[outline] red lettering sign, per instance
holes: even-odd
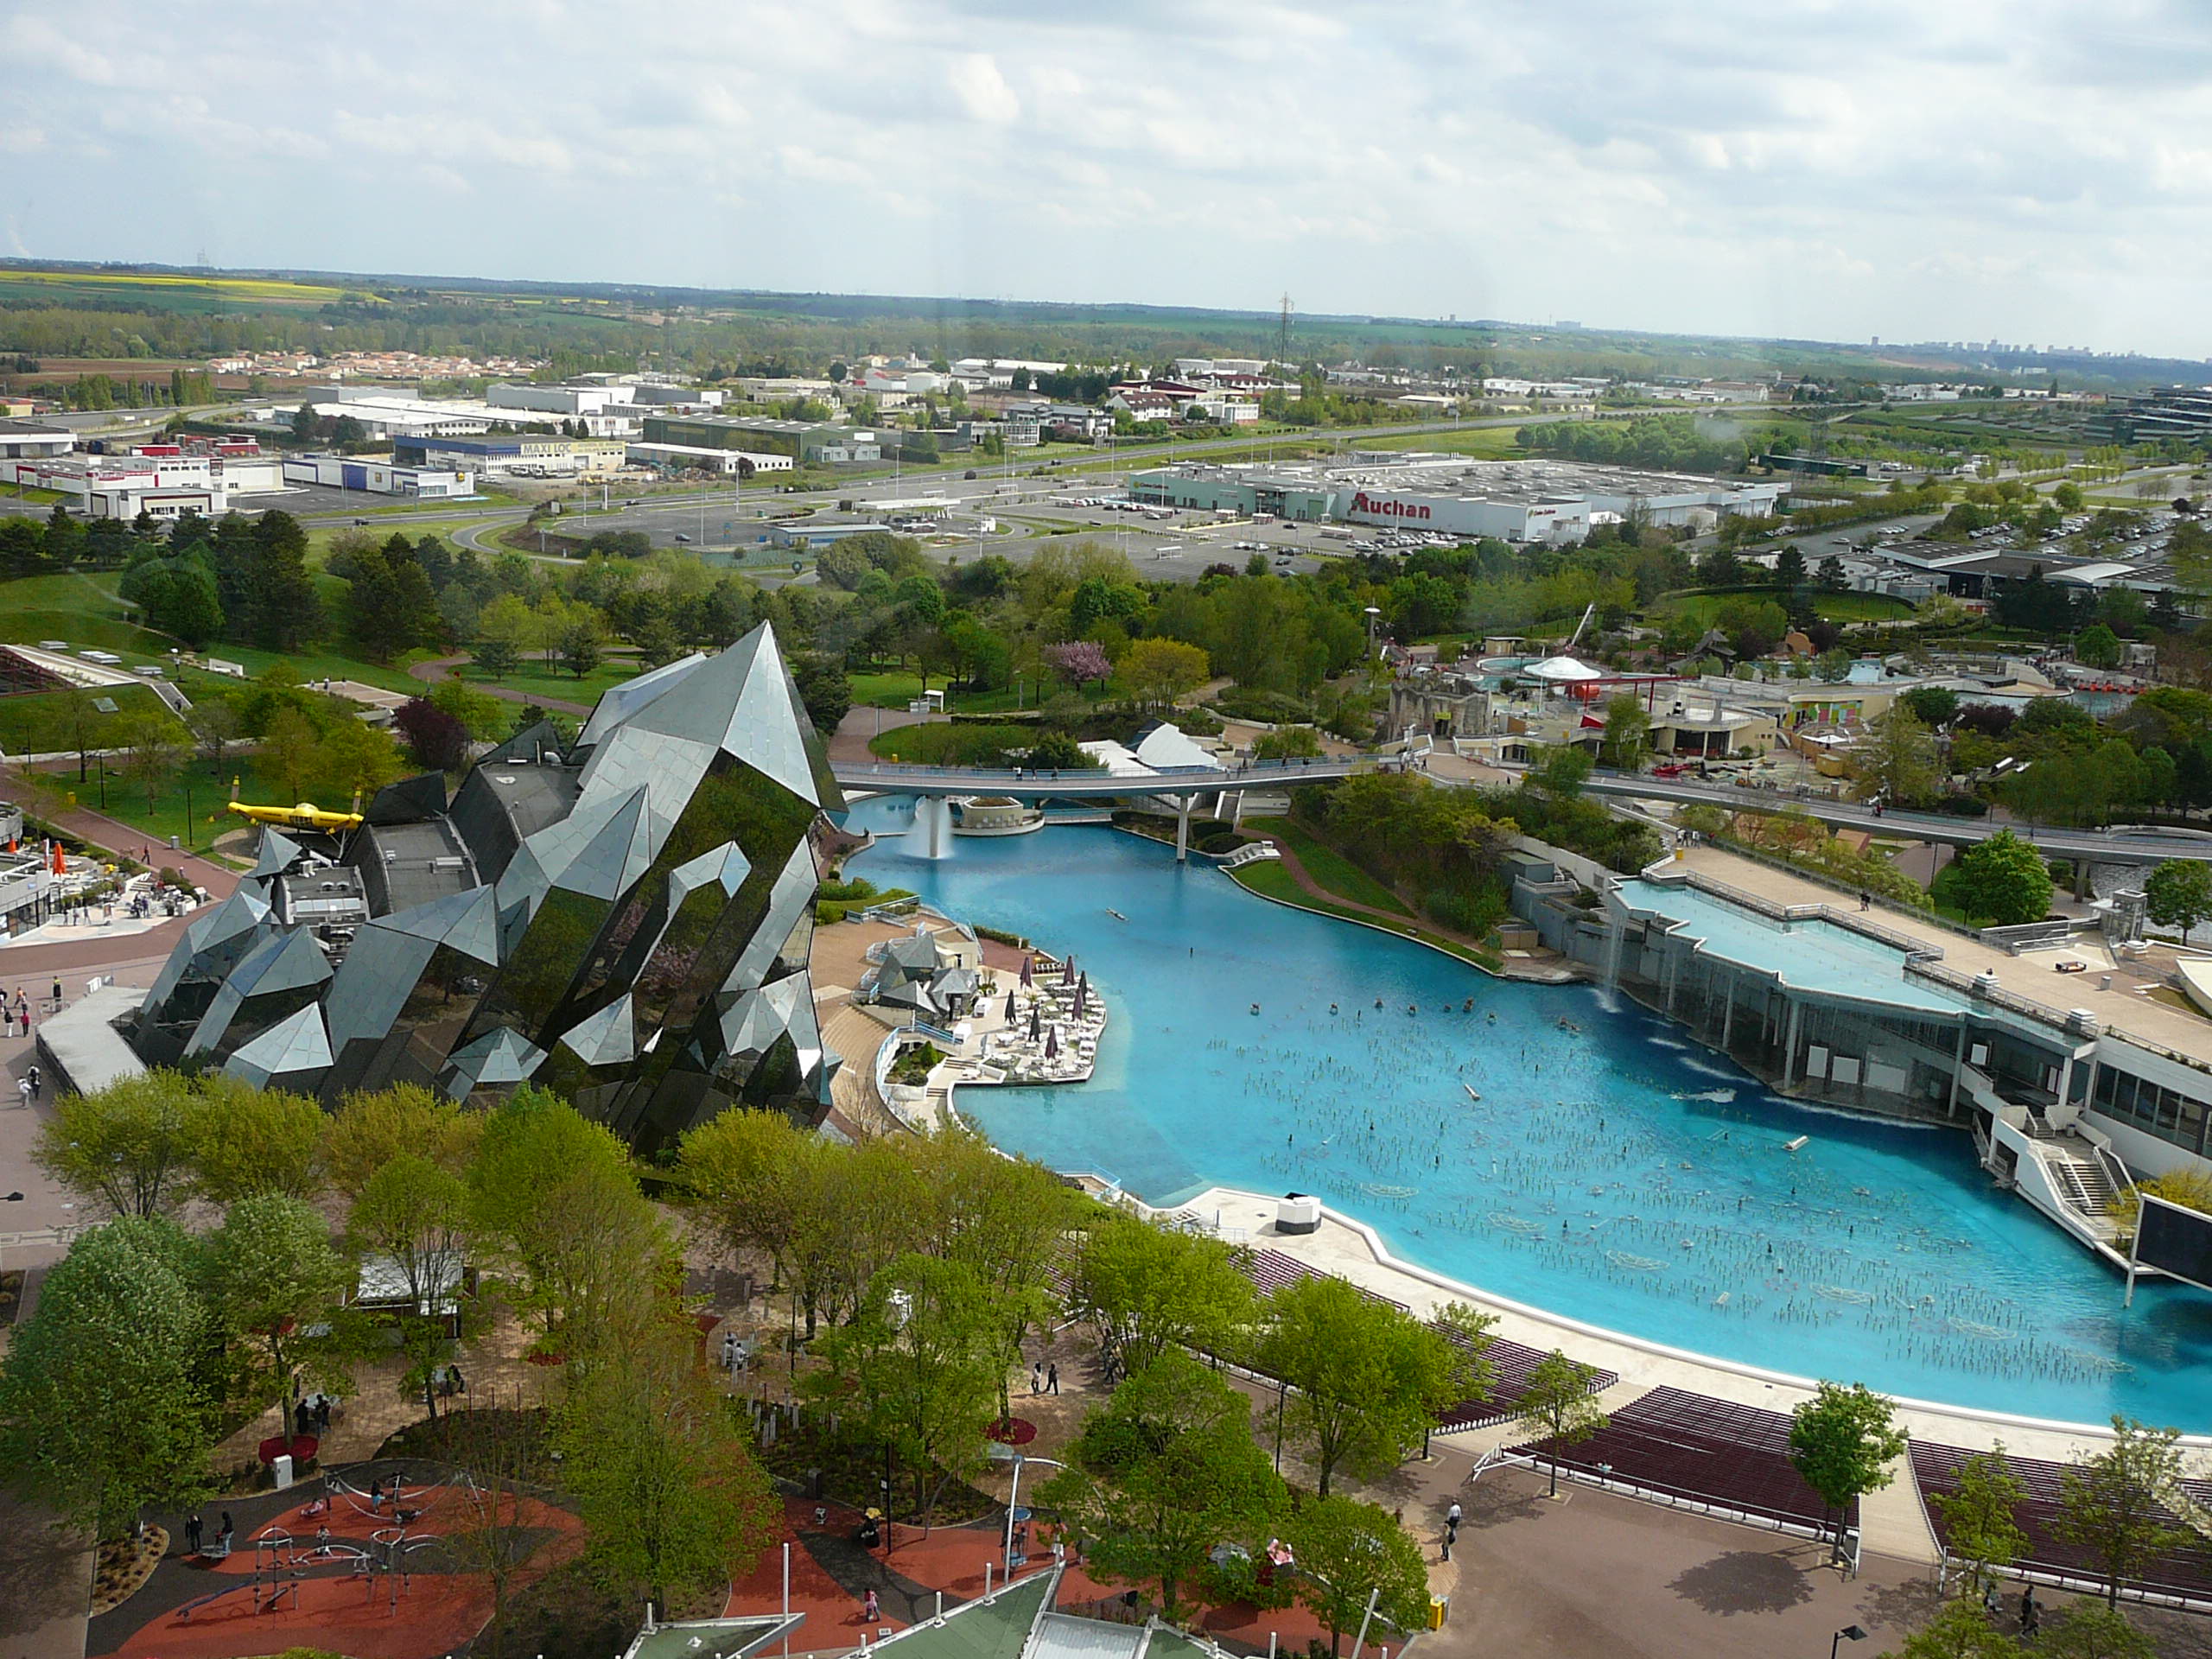
[[[1363,491],[1357,491],[1351,507],[1352,512],[1424,521],[1431,518],[1431,510],[1427,505],[1368,497]]]

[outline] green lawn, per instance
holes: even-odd
[[[1360,446],[1365,448],[1416,450],[1465,454],[1486,458],[1505,458],[1522,454],[1516,441],[1516,427],[1510,425],[1497,425],[1376,439]]]
[[[1337,897],[1411,918],[1413,911],[1384,885],[1285,818],[1252,819],[1250,828],[1276,836],[1297,858],[1314,880]]]
[[[923,690],[920,675],[909,670],[876,669],[848,675],[855,706],[904,709]],[[1010,689],[979,693],[962,691],[947,692],[945,702],[949,712],[1004,714],[1016,709],[1015,693]],[[934,681],[934,689],[945,689],[942,677]],[[1033,706],[1034,696],[1026,698]]]
[[[247,823],[227,810],[233,779],[238,779],[241,799],[263,802],[270,798],[256,775],[252,756],[235,753],[219,769],[197,756],[159,789],[150,813],[144,789],[123,775],[113,760],[103,785],[99,759],[93,759],[86,781],[79,785],[74,763],[48,772],[55,791],[52,808],[78,807],[99,811],[142,830],[148,839],[165,845],[169,836],[177,836],[191,850],[206,851],[219,836]],[[188,824],[188,796],[192,817]],[[33,817],[42,809],[32,807]]]
[[[63,723],[69,696],[64,692],[38,692],[0,697],[0,747],[11,754],[54,751],[72,746]],[[149,714],[169,719],[168,707],[148,685],[136,684],[92,689],[92,698],[114,702],[117,711],[111,715],[95,710],[93,746],[105,746],[107,726],[135,715]]]
[[[606,663],[582,679],[556,664],[548,664],[533,658],[526,658],[515,671],[497,681],[469,666],[456,671],[465,681],[518,692],[535,700],[552,699],[584,704],[593,703],[603,692],[637,677],[640,666],[633,658]]]
[[[1231,879],[1256,894],[1285,904],[1390,931],[1438,950],[1474,965],[1494,971],[1500,966],[1498,960],[1433,934],[1412,924],[1354,911],[1304,892],[1279,861],[1258,861],[1227,872]]]
[[[903,727],[881,733],[870,741],[870,751],[882,759],[912,764],[995,766],[1002,763],[1003,752],[1011,749],[1027,749],[1039,740],[1038,728],[1022,725],[963,725],[933,723]]]
[[[1662,598],[1653,608],[1655,614],[1684,616],[1702,628],[1713,626],[1721,608],[1732,601],[1740,598],[1770,601],[1786,607],[1786,595],[1773,587],[1746,587],[1721,592],[1676,594]],[[1851,593],[1815,593],[1812,597],[1813,608],[1822,619],[1837,622],[1879,621],[1905,619],[1914,614],[1914,607],[1905,601],[1884,594]]]
[[[397,664],[381,666],[322,649],[289,653],[270,652],[219,641],[208,647],[207,657],[240,664],[251,677],[257,677],[277,661],[283,661],[301,682],[308,683],[326,678],[349,678],[391,690],[418,695],[428,689],[423,683],[413,679]]]
[[[69,573],[0,582],[0,642],[34,644],[49,639],[64,640],[72,650],[95,647],[165,660],[172,639],[123,620],[127,608],[116,595],[120,572]]]

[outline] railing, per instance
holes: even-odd
[[[948,1045],[957,1048],[962,1041],[956,1034],[915,1019],[901,1030],[915,1033],[942,1045]]]
[[[1827,921],[1903,952],[1910,959],[1936,959],[1944,956],[1943,946],[1869,920],[1864,914],[1823,903],[1783,905],[1695,870],[1683,871],[1678,878],[1693,888],[1782,923],[1811,920]],[[1664,881],[1670,878],[1662,875],[1652,879]]]
[[[1912,960],[1905,963],[1905,971],[1980,1001],[2010,1011],[2076,1036],[2093,1038],[2099,1034],[2097,1029],[2078,1030],[2068,1012],[2001,988],[1978,984],[1974,977],[1929,960]]]
[[[1222,861],[1221,868],[1234,869],[1253,862],[1281,858],[1280,849],[1271,842],[1260,842],[1240,848],[1227,855]]]

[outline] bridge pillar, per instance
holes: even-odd
[[[1179,862],[1187,862],[1188,836],[1191,810],[1194,797],[1188,793],[1178,798],[1176,857]]]

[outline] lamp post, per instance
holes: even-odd
[[[1860,1627],[1854,1624],[1845,1626],[1832,1636],[1831,1650],[1831,1659],[1836,1659],[1840,1641],[1848,1639],[1855,1643],[1866,1639],[1869,1633]]]
[[[1012,1572],[1013,1538],[1018,1508],[1019,1490],[1022,1471],[1027,1462],[1033,1461],[1064,1470],[1067,1465],[1056,1460],[1040,1457],[1032,1458],[1016,1451],[1012,1454],[1013,1471],[1002,1551],[1002,1569],[1010,1582]]]

